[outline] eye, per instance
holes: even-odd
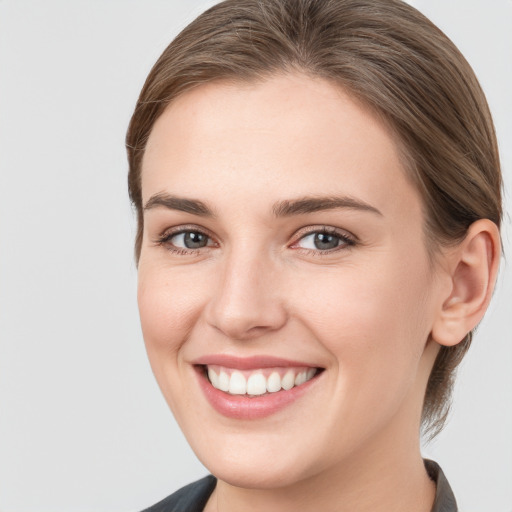
[[[196,231],[186,231],[184,232],[178,233],[171,236],[168,240],[171,244],[178,248],[193,249],[197,249],[208,246],[209,237],[203,233]]]
[[[296,247],[308,250],[325,252],[328,251],[333,251],[339,248],[355,245],[355,241],[347,235],[343,234],[331,229],[325,228],[321,230],[311,231],[300,238],[294,245]]]
[[[211,237],[202,231],[191,229],[182,229],[177,231],[169,232],[164,233],[156,242],[158,244],[173,252],[184,254],[197,251],[197,250],[215,245]]]

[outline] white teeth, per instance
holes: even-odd
[[[266,379],[261,373],[257,373],[250,376],[247,382],[247,394],[252,395],[261,395],[267,392],[266,385]]]
[[[281,385],[283,389],[287,390],[291,389],[294,385],[295,381],[295,376],[293,370],[289,370],[284,376],[281,381]]]
[[[238,372],[239,371],[234,371],[231,376],[229,383],[229,394],[240,395],[247,393],[247,383],[245,378],[242,373]]]
[[[307,372],[299,372],[295,378],[295,386],[298,386],[306,382],[307,374]]]
[[[222,391],[227,392],[229,391],[230,378],[228,374],[224,371],[220,371],[219,376],[219,382],[218,389]],[[212,381],[212,386],[216,387],[214,383]]]
[[[278,373],[276,372],[272,372],[270,376],[268,377],[266,387],[268,392],[273,393],[271,392],[276,392],[281,390],[281,379]]]
[[[212,368],[208,368],[208,376],[210,380],[210,381],[215,388],[219,388],[219,378],[215,372]]]
[[[287,391],[291,389],[295,386],[300,386],[314,377],[318,371],[314,368],[296,368],[269,370],[259,369],[261,370],[245,371],[233,370],[226,368],[215,366],[207,368],[208,377],[213,387],[222,391],[227,392],[233,395],[240,395],[259,396],[267,393],[275,393],[282,389]]]

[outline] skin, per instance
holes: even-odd
[[[436,489],[425,472],[419,448],[419,429],[423,394],[440,343],[455,344],[481,317],[489,299],[497,265],[497,231],[485,223],[475,227],[467,243],[441,255],[433,265],[426,251],[421,197],[407,177],[391,133],[375,116],[340,89],[324,80],[291,74],[275,76],[257,84],[234,85],[219,82],[201,86],[178,97],[155,123],[143,160],[142,187],[144,204],[160,193],[204,202],[215,214],[209,217],[156,205],[145,210],[143,243],[140,257],[138,298],[143,333],[151,365],[162,392],[197,456],[219,481],[206,510],[226,512],[233,510],[430,511]],[[324,370],[313,387],[293,404],[268,417],[251,421],[223,417],[209,405],[200,388],[192,361],[207,354],[268,355],[307,362]],[[311,197],[346,196],[379,211],[343,207],[278,217],[272,211],[276,203]],[[207,247],[184,250],[181,237],[158,241],[171,230],[184,228],[208,234]],[[313,234],[328,226],[353,241],[325,251],[312,246]],[[465,304],[464,314],[454,314],[454,306]],[[480,268],[480,280],[469,278]]]

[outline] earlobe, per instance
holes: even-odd
[[[498,228],[493,222],[487,219],[481,219],[471,225],[465,238],[457,247],[450,251],[449,260],[451,287],[450,293],[443,301],[432,329],[432,338],[441,345],[452,346],[463,340],[467,333],[476,327],[482,318],[488,306],[492,296],[499,266],[500,252],[500,237]]]

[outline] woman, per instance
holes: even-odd
[[[197,456],[213,475],[180,491],[148,510],[247,510],[454,511],[456,501],[438,465],[422,459],[419,447],[420,428],[434,436],[445,422],[454,373],[489,303],[500,261],[501,179],[495,134],[486,101],[471,68],[446,36],[410,6],[396,0],[227,0],[210,9],[189,25],[164,52],[152,70],[141,93],[127,136],[130,193],[138,215],[136,253],[139,269],[139,309],[149,359],[162,392]]]

